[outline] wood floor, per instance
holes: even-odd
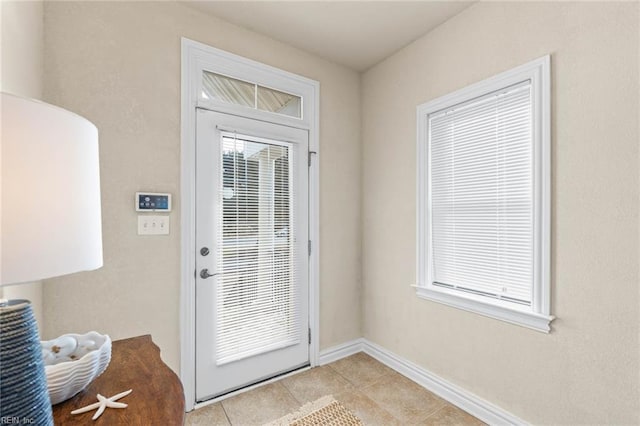
[[[326,395],[332,395],[362,420],[365,425],[467,425],[474,426],[484,424],[479,420],[438,397],[417,384],[392,370],[364,353],[359,353],[330,364],[312,369],[277,381],[188,413],[186,425],[260,425],[279,418],[294,411],[307,402],[316,400]]]

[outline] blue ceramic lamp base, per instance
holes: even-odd
[[[53,425],[52,409],[48,392],[41,347],[36,322],[30,302],[25,300],[12,300],[0,305],[0,424]]]

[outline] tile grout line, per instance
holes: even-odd
[[[367,394],[363,391],[379,383],[383,379],[391,376],[395,374],[402,376],[401,374],[393,370],[392,370],[382,375],[371,383],[366,386],[362,387],[361,392],[364,396],[366,398],[371,401],[374,405],[394,419],[400,424],[402,424],[402,421],[378,403],[378,401],[372,398]],[[425,417],[425,420],[439,410],[440,408],[433,413],[429,414],[429,416]]]
[[[385,377],[389,376],[395,373],[400,374],[392,370],[390,371],[382,374],[378,377],[373,380],[372,383],[367,384],[363,386],[355,383],[335,369],[330,365],[334,363],[329,363],[331,364],[326,364],[326,366],[330,367],[333,371],[357,389],[364,389],[369,387],[376,383],[381,379]]]
[[[343,375],[338,371],[334,368],[332,366],[333,363],[326,364],[326,366],[330,368],[332,371],[345,380],[351,385],[355,387],[358,386],[350,380],[345,376]]]
[[[334,369],[332,368],[328,368],[332,372],[345,382],[346,388],[338,393],[342,393],[344,392],[351,391],[358,388],[346,378]],[[283,380],[282,385],[288,390],[292,397],[298,401],[303,405],[306,403],[312,401],[303,401],[299,399],[294,395],[292,391],[287,385],[284,381],[286,379],[281,379]],[[313,368],[319,368],[330,367],[328,364],[327,365],[315,367]],[[334,393],[332,391],[331,395],[335,397]],[[323,395],[326,396],[328,395]]]
[[[354,383],[350,381],[347,377],[343,375],[334,368],[332,367],[332,363],[325,365],[341,377],[354,387],[354,389],[347,391],[350,392],[356,391],[361,393],[363,397],[370,401],[373,405],[383,412],[388,414],[392,418],[396,420],[401,423],[394,415],[384,408],[380,406],[378,402],[374,400],[362,391],[374,385],[381,379],[385,377],[389,376],[393,374],[399,374],[392,370],[388,372],[383,374],[377,378],[371,383],[367,385],[360,388]]]
[[[395,420],[399,423],[401,423],[399,419],[398,419],[391,413],[387,410],[381,406],[374,400],[360,390],[356,388],[351,390],[340,393],[338,396],[341,396],[356,392],[361,394],[361,397],[367,400],[380,411],[387,414],[390,417]],[[337,400],[342,403],[337,397],[336,400]]]
[[[343,379],[349,385],[354,389],[352,389],[347,388],[344,392],[349,391],[358,390],[358,386],[330,365],[334,363],[329,363],[331,364],[326,364],[325,367],[329,367],[330,370],[334,372],[337,376]]]
[[[282,385],[293,399],[298,403],[301,404],[300,407],[305,404],[297,398],[288,387],[284,382],[284,378],[280,380]]]
[[[230,419],[222,402],[221,400],[220,405],[227,420],[230,426],[233,426],[233,424]]]
[[[432,413],[428,414],[425,418],[420,421],[423,422],[435,415],[446,407],[447,403],[446,402],[439,407],[440,408],[435,409]]]
[[[362,393],[364,397],[368,399],[380,409],[388,414],[402,424],[401,420],[394,416],[394,415],[379,404],[378,401],[370,397],[365,391],[373,386],[382,382],[386,379],[394,375],[396,375],[411,382],[414,385],[421,386],[411,379],[396,371],[391,368],[389,372],[384,373],[375,379],[370,383],[358,389]],[[423,421],[431,417],[446,407],[448,403],[444,400],[442,400],[441,405],[435,409],[425,417],[422,421]],[[336,373],[340,374],[337,370],[333,369]],[[427,392],[432,393],[428,389]],[[376,362],[380,362],[376,360]],[[331,366],[330,364],[327,365]]]
[[[355,387],[357,386],[356,384],[352,382],[349,378],[342,374],[336,369],[332,366],[333,363],[325,365],[328,367],[335,373],[346,381],[351,385]]]

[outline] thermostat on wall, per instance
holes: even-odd
[[[136,211],[149,212],[167,212],[171,211],[171,194],[165,193],[137,192],[135,197]]]

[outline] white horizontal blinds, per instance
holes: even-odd
[[[433,284],[443,286],[525,305],[531,305],[533,282],[533,162],[531,85],[528,81],[429,116],[431,215]]]
[[[222,136],[222,186],[219,196],[222,211],[217,225],[220,244],[218,244],[218,271],[223,272],[217,282],[217,300],[216,361],[219,365],[295,344],[300,342],[298,272],[295,254],[295,203],[292,183],[293,159],[291,147],[285,144],[280,145],[254,142],[234,137]]]

